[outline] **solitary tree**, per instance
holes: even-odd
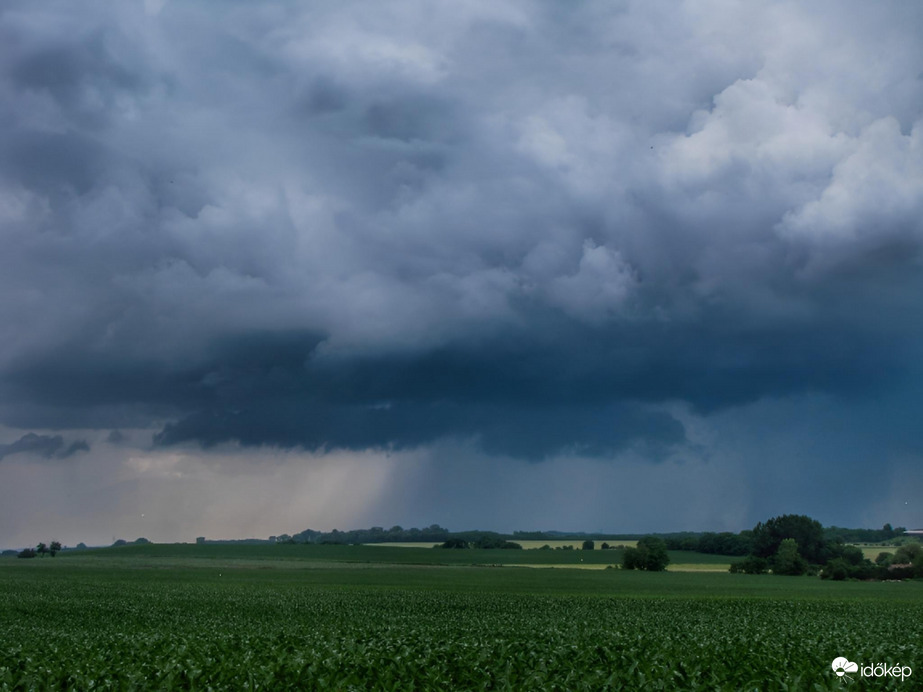
[[[45,543],[41,542],[36,545],[36,552],[44,557],[45,553],[48,553],[48,548]]]
[[[663,539],[652,536],[641,538],[638,542],[639,547],[643,545],[647,550],[646,569],[649,571],[664,571],[669,563],[670,559],[667,553],[666,544]]]
[[[759,557],[771,558],[777,553],[784,539],[794,539],[798,553],[811,564],[823,564],[829,556],[821,524],[817,521],[803,515],[782,515],[757,524],[753,531],[753,554]]]
[[[663,539],[651,535],[640,539],[635,548],[626,548],[623,554],[622,567],[629,570],[664,571],[670,560]]]
[[[595,548],[595,544],[593,540],[588,539],[583,541],[582,545],[582,549],[585,550],[592,550]]]
[[[53,558],[62,548],[61,543],[57,541],[52,541],[49,547],[49,552]]]

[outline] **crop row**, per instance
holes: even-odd
[[[829,667],[835,657],[913,665],[917,642],[923,640],[923,604],[911,602],[868,602],[710,598],[654,599],[461,593],[435,590],[344,589],[248,583],[188,583],[151,580],[129,582],[0,581],[0,689],[438,689],[837,689],[840,683]]]

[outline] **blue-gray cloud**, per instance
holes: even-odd
[[[8,456],[16,454],[33,454],[47,459],[56,458],[61,459],[70,457],[79,452],[85,452],[90,450],[89,444],[84,440],[76,440],[66,445],[62,435],[40,435],[33,433],[27,433],[14,442],[7,444],[0,444],[0,460]]]
[[[490,453],[537,459],[564,451],[598,456],[637,447],[656,459],[688,439],[668,405],[679,401],[704,416],[765,400],[821,392],[836,402],[883,395],[913,377],[921,340],[923,161],[923,11],[913,5],[732,3],[719,13],[658,3],[563,6],[551,3],[473,3],[425,12],[418,6],[249,4],[127,3],[114,13],[108,5],[12,2],[0,13],[0,206],[5,250],[0,260],[1,422],[20,427],[151,428],[157,444],[228,442],[321,448],[412,447],[444,438],[476,439]]]

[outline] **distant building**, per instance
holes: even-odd
[[[903,535],[919,536],[923,536],[923,529],[917,529],[913,530],[906,530]]]
[[[206,540],[206,538],[204,537],[197,537],[196,540],[196,544],[204,544]]]

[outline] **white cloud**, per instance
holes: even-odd
[[[635,283],[631,269],[617,252],[603,246],[597,246],[588,239],[584,244],[578,268],[575,274],[555,278],[551,283],[549,292],[551,302],[577,318],[592,323],[603,323],[618,316]]]
[[[819,196],[787,214],[778,230],[788,239],[802,240],[825,247],[852,244],[859,240],[886,242],[896,240],[919,242],[923,237],[923,139],[923,120],[917,122],[909,134],[903,134],[897,119],[890,117],[877,120],[864,129],[851,143],[849,154],[841,158],[834,167],[828,184]]]

